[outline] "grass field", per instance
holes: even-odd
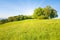
[[[60,19],[55,19],[47,20],[43,20],[33,19],[31,20],[26,20],[13,22],[8,23],[0,25],[0,40],[60,40]]]

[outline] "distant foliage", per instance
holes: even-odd
[[[8,19],[8,22],[12,22],[13,21],[13,17],[8,17],[7,21]]]
[[[0,24],[3,24],[7,22],[19,21],[21,20],[32,19],[32,16],[27,16],[23,15],[19,15],[17,16],[7,17],[9,18],[5,19],[0,20]]]
[[[0,19],[0,24],[3,24],[8,22],[8,20],[6,19],[2,19],[1,21]]]
[[[33,18],[38,18],[41,19],[39,18],[44,19],[46,18],[47,19],[51,18],[49,19],[53,18],[58,17],[57,12],[56,10],[49,6],[44,7],[46,8],[42,8],[40,7],[35,9],[33,14]]]

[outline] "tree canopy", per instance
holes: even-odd
[[[35,9],[33,15],[34,18],[45,19],[58,17],[57,12],[57,11],[50,6],[46,6],[45,8],[41,8],[41,7]]]

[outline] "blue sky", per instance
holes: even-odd
[[[48,5],[49,5],[55,9],[56,9],[59,17],[60,19],[60,0],[0,0],[0,18],[6,18],[10,16],[21,15],[19,14],[24,15],[32,15],[35,8],[40,7],[44,7]]]

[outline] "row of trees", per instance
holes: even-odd
[[[0,24],[6,23],[9,22],[18,21],[28,19],[49,19],[53,18],[58,17],[57,12],[56,10],[49,6],[44,7],[46,8],[42,8],[40,7],[35,9],[33,14],[34,15],[30,16],[19,15],[17,16],[9,17],[6,19],[4,19],[0,20]]]
[[[17,21],[29,19],[32,19],[32,17],[30,16],[19,15],[17,16],[7,17],[9,18],[5,19],[0,20],[0,24],[3,24],[9,22]]]

